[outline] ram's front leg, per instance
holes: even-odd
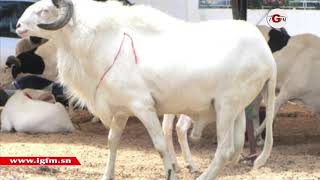
[[[120,142],[121,136],[126,124],[127,120],[128,120],[128,116],[118,116],[113,118],[111,123],[108,138],[108,142],[109,154],[108,158],[107,165],[105,172],[102,178],[102,180],[109,180],[114,179],[115,164],[117,151],[118,146]]]
[[[146,128],[152,140],[156,150],[158,151],[164,162],[165,169],[166,175],[166,179],[170,180],[174,180],[176,179],[175,172],[173,168],[173,162],[170,157],[169,153],[162,130],[161,125],[155,110],[153,106],[142,104],[144,103],[138,102],[136,102],[131,105],[131,108],[133,112],[140,120]]]

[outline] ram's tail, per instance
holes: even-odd
[[[255,161],[254,163],[254,167],[255,169],[260,167],[263,166],[269,157],[270,156],[273,144],[273,129],[272,131],[273,126],[274,112],[275,98],[276,78],[276,72],[274,72],[269,80],[268,79],[264,88],[267,88],[263,91],[265,92],[264,96],[264,100],[266,103],[266,117],[265,121],[266,125],[266,135],[264,147],[262,152]]]

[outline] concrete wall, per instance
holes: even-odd
[[[304,33],[311,33],[320,36],[320,23],[318,23],[320,19],[320,11],[316,10],[285,10],[288,16],[287,23],[285,27],[290,35],[294,35]],[[219,19],[232,18],[232,14],[230,9],[206,9],[200,10],[192,7],[189,9],[189,15],[187,20],[192,21],[198,21],[212,19]],[[267,25],[265,17],[268,10],[248,10],[248,21],[254,24]]]
[[[169,14],[178,18],[187,20],[186,17],[188,16],[188,12],[187,1],[194,1],[192,0],[131,0],[131,2],[134,2],[138,4],[144,4],[149,5]]]
[[[198,9],[198,0],[131,0],[139,4],[145,4],[150,5],[176,17],[189,21],[197,22],[198,21],[213,19],[232,19],[231,9]],[[320,36],[320,22],[319,24],[320,16],[320,10],[286,10],[288,17],[288,21],[285,27],[286,27],[290,35],[294,35],[304,33],[312,33],[316,35]],[[263,18],[267,12],[267,10],[248,10],[248,21],[255,24],[262,18],[262,20],[259,24],[261,25],[266,24],[265,18]]]

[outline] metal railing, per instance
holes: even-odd
[[[296,8],[305,9],[314,9],[318,8],[319,10],[320,6],[320,1],[318,0],[289,0],[288,7]]]
[[[285,4],[280,6],[281,8],[290,9],[320,9],[320,0],[288,0],[284,3]],[[199,0],[199,8],[231,8],[231,0]],[[263,0],[256,0],[255,5],[252,5],[251,2],[255,1],[253,0],[249,0],[249,3],[248,8],[251,9],[266,9],[275,8],[278,6],[263,2]],[[258,7],[257,5],[258,3]]]

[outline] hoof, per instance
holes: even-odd
[[[253,169],[257,169],[261,167],[266,163],[267,159],[265,159],[257,158],[254,162]]]
[[[235,157],[231,160],[231,164],[238,164],[241,160],[242,156],[241,155],[237,155],[239,156]]]
[[[174,163],[173,165],[172,163],[173,169],[175,172],[179,172],[181,168],[180,167],[178,164]]]
[[[186,167],[189,171],[191,173],[195,173],[199,172],[199,170],[196,166],[192,165],[194,166],[190,165],[187,165]]]
[[[257,153],[253,154],[252,154],[248,156],[242,157],[239,162],[243,164],[248,164],[246,165],[253,166],[254,164],[254,162],[257,158],[259,154]]]
[[[256,145],[260,147],[262,147],[264,144],[264,140],[262,138],[258,138],[256,142]]]
[[[115,178],[113,177],[108,177],[104,176],[100,179],[103,180],[115,180]]]

